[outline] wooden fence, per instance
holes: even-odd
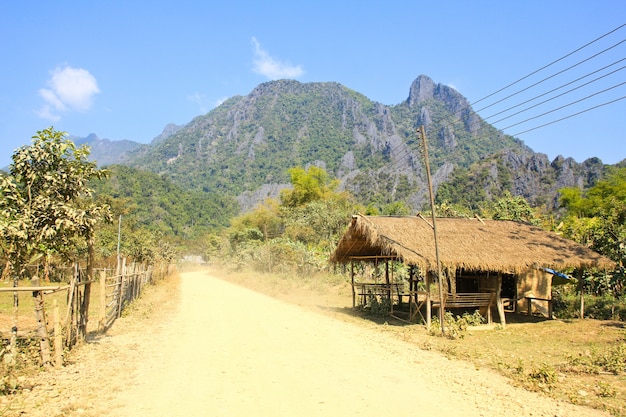
[[[37,278],[32,279],[29,286],[0,287],[0,300],[4,296],[12,296],[14,308],[10,336],[6,338],[0,327],[0,339],[3,343],[0,347],[0,359],[6,364],[11,364],[17,359],[17,338],[38,340],[41,354],[41,361],[44,367],[53,365],[57,367],[63,366],[63,349],[70,349],[78,342],[86,338],[90,321],[97,317],[97,332],[103,332],[109,329],[130,303],[140,296],[145,285],[155,282],[173,273],[173,265],[152,265],[148,266],[137,264],[127,266],[123,263],[118,274],[112,270],[102,269],[94,271],[97,279],[88,281],[85,271],[75,266],[68,284],[42,286]],[[32,292],[35,321],[19,317],[19,294]],[[18,328],[19,321],[28,323],[24,326],[29,332]],[[91,300],[92,293],[99,295],[97,302]],[[50,324],[50,318],[46,311],[52,311],[52,319]],[[65,314],[62,318],[61,307],[65,307]]]

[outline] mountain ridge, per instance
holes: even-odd
[[[481,184],[487,198],[494,198],[505,190],[538,203],[554,203],[557,187],[586,185],[605,168],[600,160],[579,164],[572,159],[560,156],[550,163],[546,155],[534,152],[520,140],[501,133],[474,112],[466,98],[455,89],[435,82],[425,75],[419,75],[410,86],[407,99],[394,106],[383,105],[336,82],[304,83],[293,80],[279,80],[259,84],[247,96],[234,96],[207,114],[196,117],[184,126],[165,127],[163,135],[149,144],[126,151],[121,163],[167,176],[182,186],[206,192],[231,195],[239,199],[241,208],[248,209],[267,196],[276,197],[280,190],[289,183],[287,169],[294,166],[319,165],[341,181],[341,186],[355,195],[358,201],[383,203],[402,200],[418,210],[426,202],[427,190],[423,163],[416,127],[424,124],[427,133],[434,187],[459,180],[460,176],[476,176],[473,181]],[[448,196],[454,196],[449,187],[463,188],[452,184],[447,186]]]

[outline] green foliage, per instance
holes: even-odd
[[[605,287],[604,289],[597,289],[594,296],[593,290],[586,289],[592,294],[585,294],[584,298],[585,302],[585,313],[586,317],[600,320],[615,320],[626,321],[626,300],[622,297],[616,297],[613,290]],[[574,288],[560,287],[559,290],[553,292],[553,312],[555,316],[561,319],[567,319],[578,318],[580,315],[580,294],[577,293]],[[589,284],[596,284],[597,281],[594,275],[590,275],[586,278]]]
[[[539,367],[531,370],[528,375],[529,380],[531,381],[539,388],[549,389],[552,386],[558,382],[558,373],[556,369],[552,366],[546,363],[542,363]]]
[[[246,264],[265,271],[290,270],[299,274],[305,274],[326,268],[328,255],[332,250],[349,220],[354,208],[349,196],[345,193],[335,191],[337,183],[330,179],[326,171],[318,167],[311,167],[306,171],[300,168],[290,169],[293,188],[284,192],[281,197],[282,203],[270,199],[250,212],[242,214],[232,219],[230,227],[226,231],[228,243],[217,243],[218,239],[212,238],[211,253],[213,259],[224,253],[226,247],[230,249],[229,256],[235,259],[236,264],[242,266]]]
[[[566,210],[561,231],[568,237],[590,247],[615,261],[620,265],[624,265],[626,260],[626,167],[609,169],[608,174],[585,192],[575,188],[567,188],[560,190],[560,203]]]
[[[122,216],[121,253],[139,262],[151,262],[162,259],[173,259],[180,250],[188,254],[202,254],[206,249],[202,243],[206,236],[228,224],[229,219],[237,210],[235,200],[212,195],[199,191],[186,191],[165,177],[149,172],[122,166],[109,166],[110,177],[109,181],[98,181],[93,183],[95,193],[99,200],[110,206],[115,220]],[[117,249],[118,221],[114,224],[104,225],[98,229],[98,249],[100,257],[107,258],[115,255]]]
[[[330,180],[328,174],[323,168],[315,166],[310,166],[306,171],[300,167],[292,168],[288,170],[291,180],[292,188],[283,190],[281,197],[282,204],[287,207],[296,207],[304,205],[311,202],[329,198],[335,191],[339,184],[338,180]]]
[[[461,316],[455,315],[449,311],[445,311],[444,316],[444,323],[445,337],[452,339],[464,338],[467,330],[469,326],[474,326],[484,324],[485,319],[478,310],[471,314],[466,312]],[[431,327],[429,331],[431,335],[441,335],[441,325],[438,318],[434,318],[431,324]]]
[[[379,205],[375,203],[371,203],[366,207],[365,212],[366,215],[388,215],[405,216],[411,214],[412,210],[404,201],[395,201],[387,204]]]
[[[507,191],[502,198],[496,200],[493,204],[493,211],[492,218],[495,220],[509,220],[528,223],[537,225],[539,222],[535,212],[524,198],[520,196],[513,196]]]
[[[375,295],[369,295],[366,310],[369,315],[380,318],[389,316],[391,309],[391,300],[386,297],[381,297],[379,300],[379,297]]]
[[[605,372],[617,375],[622,375],[626,373],[626,344],[622,340],[603,349],[595,349],[576,356],[570,356],[566,366],[564,367],[566,371],[579,373],[598,374]]]
[[[26,264],[40,257],[57,254],[67,259],[73,257],[79,249],[92,239],[96,224],[109,216],[108,206],[96,204],[92,198],[92,189],[88,186],[91,180],[105,178],[107,172],[97,169],[95,164],[88,161],[89,149],[85,147],[76,147],[71,140],[65,139],[66,133],[49,128],[39,132],[34,136],[32,145],[18,148],[13,155],[8,175],[0,178],[0,233],[4,244],[2,249],[20,274],[24,273]]]

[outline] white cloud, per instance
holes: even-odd
[[[203,94],[198,92],[194,92],[194,93],[188,96],[187,98],[191,101],[198,105],[200,109],[200,111],[203,115],[209,111],[209,107],[206,103],[206,96]]]
[[[269,53],[263,49],[255,37],[253,37],[252,41],[254,48],[254,53],[253,68],[254,72],[263,75],[272,80],[284,78],[296,78],[304,74],[304,71],[301,65],[293,66],[291,64],[278,61],[269,55]]]
[[[48,88],[43,88],[39,90],[40,96],[44,99],[45,103],[37,113],[41,117],[55,122],[61,119],[61,114],[70,111],[84,112],[90,109],[92,105],[94,95],[100,92],[95,78],[87,70],[80,68],[73,68],[69,66],[56,68],[52,72],[52,76],[47,82]]]

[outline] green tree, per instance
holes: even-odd
[[[609,169],[607,175],[584,193],[578,188],[565,188],[560,191],[560,204],[566,211],[561,229],[565,235],[579,242],[588,246],[623,265],[626,259],[626,167]]]
[[[539,222],[536,214],[534,210],[522,196],[513,196],[507,191],[504,196],[493,203],[493,211],[492,218],[495,220],[511,220],[520,222],[524,222],[537,225]]]
[[[88,161],[89,149],[83,146],[77,148],[73,142],[65,138],[67,133],[56,131],[52,127],[36,133],[32,145],[18,148],[13,155],[8,175],[0,178],[0,235],[5,243],[5,254],[11,261],[16,273],[21,277],[27,274],[26,267],[29,263],[53,253],[67,259],[72,258],[78,249],[92,242],[96,222],[108,216],[108,207],[96,204],[90,199],[92,192],[88,185],[90,180],[106,178],[106,171],[97,169],[95,164]]]
[[[77,148],[72,141],[65,139],[65,133],[49,128],[34,135],[32,145],[19,148],[13,155],[8,175],[0,178],[0,236],[4,242],[3,250],[14,268],[15,280],[29,276],[28,264],[42,258],[46,265],[55,254],[67,259],[75,257],[78,250],[86,246],[88,251],[87,276],[92,279],[94,234],[96,223],[108,215],[108,207],[97,205],[90,199],[92,191],[88,186],[90,180],[105,177],[106,172],[97,169],[95,164],[88,161],[89,150],[85,147]],[[42,297],[40,292],[33,292],[43,366],[49,366],[51,359]],[[90,284],[86,283],[81,306],[88,313],[90,294]],[[14,325],[9,351],[14,353],[17,329]],[[78,331],[85,336],[87,319],[86,315]],[[17,297],[13,300],[17,307]]]
[[[337,189],[339,185],[339,181],[330,179],[328,174],[323,168],[315,166],[310,166],[306,171],[300,167],[292,168],[288,170],[293,188],[284,190],[281,194],[281,200],[283,205],[289,207],[297,207],[313,201],[329,198]]]

